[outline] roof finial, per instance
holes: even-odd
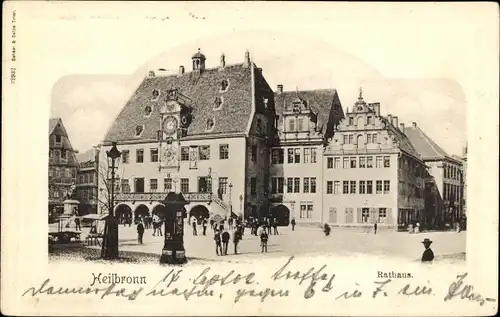
[[[362,87],[360,87],[359,90],[359,95],[358,100],[361,101],[363,100],[362,91]]]
[[[296,87],[296,94],[298,98],[299,96],[299,89],[297,85]]]

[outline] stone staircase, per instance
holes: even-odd
[[[216,196],[214,194],[212,197],[212,202],[220,208],[222,210],[219,213],[222,217],[230,217],[230,206],[222,200]],[[215,211],[215,210],[213,211],[216,213]]]

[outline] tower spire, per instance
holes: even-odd
[[[362,87],[360,87],[359,90],[359,95],[358,99],[360,102],[363,101],[363,95],[362,97],[363,90],[362,92]]]

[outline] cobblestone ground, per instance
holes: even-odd
[[[399,258],[405,261],[418,261],[424,249],[421,242],[425,237],[433,240],[432,248],[436,257],[435,261],[465,261],[465,250],[466,232],[427,232],[416,234],[410,234],[402,232],[383,231],[376,234],[366,230],[343,228],[333,228],[330,236],[326,237],[319,227],[308,226],[297,226],[293,232],[290,227],[279,227],[280,235],[270,235],[268,245],[268,254],[262,255],[260,248],[260,240],[246,229],[243,239],[238,246],[238,255],[234,255],[234,247],[232,241],[229,243],[228,256],[216,256],[212,230],[207,228],[207,235],[203,236],[199,231],[197,236],[193,236],[191,227],[186,224],[184,237],[186,254],[189,258],[220,261],[241,262],[252,262],[263,256],[318,255],[339,255],[358,256],[369,255],[373,257],[386,257]],[[136,226],[119,226],[120,251],[131,252],[135,254],[145,253],[149,255],[160,254],[163,246],[163,237],[152,235],[152,229],[146,230],[142,245],[137,244]],[[87,228],[83,228],[82,241],[86,237]]]

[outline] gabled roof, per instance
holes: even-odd
[[[63,148],[67,150],[73,151],[73,148],[69,139],[69,137],[63,123],[61,118],[50,118],[49,121],[49,136],[52,135],[58,135],[62,136],[63,144]]]
[[[275,106],[276,114],[281,116],[285,107],[285,105],[293,103],[298,97],[306,102],[312,111],[317,117],[317,124],[318,130],[325,134],[327,132],[329,122],[332,126],[332,132],[333,130],[333,124],[337,124],[344,115],[339,101],[338,105],[333,101],[338,98],[336,89],[318,89],[316,90],[288,91],[278,92],[275,93]]]
[[[422,159],[427,160],[438,160],[447,158],[451,157],[438,145],[418,127],[405,127],[405,133],[412,144],[417,151],[422,155]]]
[[[387,129],[395,136],[401,150],[421,160],[424,159],[420,157],[420,155],[419,151],[415,148],[410,140],[406,134],[406,128],[404,132],[404,133],[392,124],[386,117],[382,116],[380,118],[385,124]]]
[[[54,131],[54,130],[57,125],[61,120],[61,118],[50,118],[49,121],[49,135],[51,135]]]
[[[195,71],[177,75],[149,77],[144,79],[134,94],[126,104],[113,123],[106,136],[104,141],[145,140],[155,139],[160,126],[161,116],[159,111],[164,102],[167,90],[178,89],[178,93],[189,98],[192,109],[192,121],[187,130],[187,136],[205,134],[241,133],[246,132],[252,112],[252,88],[253,74],[252,67],[256,66],[252,63],[250,67],[246,67],[242,64],[228,65],[222,69],[218,68],[206,69],[200,72]],[[223,97],[222,109],[214,110],[214,104],[216,97]],[[214,128],[210,131],[206,131],[207,119],[214,119],[215,123]],[[137,125],[144,125],[144,130],[139,137],[134,136]],[[228,81],[228,89],[224,92],[220,92],[221,83],[224,79]],[[152,101],[152,90],[160,90],[160,95],[157,101]],[[144,117],[144,108],[149,105],[153,111],[149,117]]]
[[[77,154],[76,157],[78,163],[82,163],[94,161],[95,159],[94,151],[93,148],[82,153]]]

